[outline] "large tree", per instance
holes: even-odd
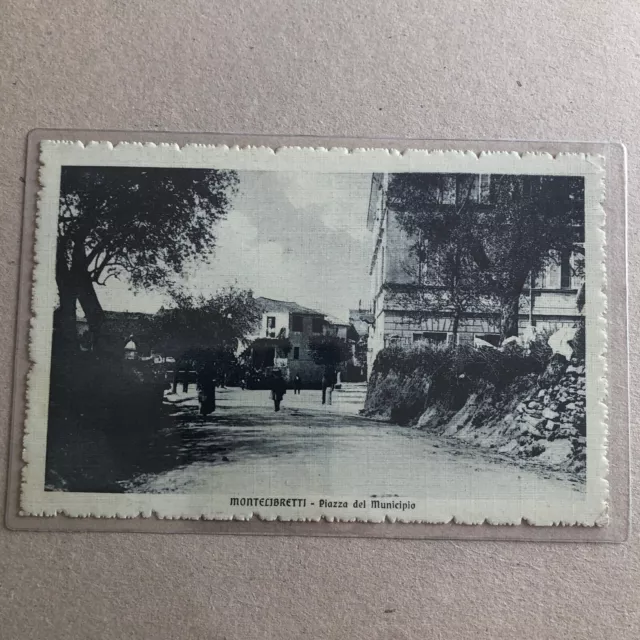
[[[58,328],[67,339],[74,340],[76,307],[80,303],[95,339],[99,341],[104,315],[96,290],[111,278],[124,278],[133,288],[166,286],[194,258],[207,259],[215,244],[215,222],[227,214],[238,180],[235,172],[210,169],[140,168],[126,167],[63,167],[61,177],[56,273],[59,296]]]
[[[472,251],[476,265],[490,276],[491,289],[501,303],[501,330],[503,339],[518,334],[518,322],[521,296],[526,283],[534,285],[538,274],[551,262],[561,263],[564,257],[584,253],[584,181],[582,177],[560,176],[523,176],[503,175],[494,177],[491,204],[487,211],[479,213]]]
[[[179,359],[184,357],[197,359],[203,357],[215,357],[221,353],[232,354],[254,333],[261,319],[262,311],[251,290],[244,290],[231,285],[208,297],[201,295],[195,296],[182,292],[173,292],[174,303],[171,307],[161,309],[153,319],[153,341],[156,347],[165,354]]]
[[[548,176],[494,175],[480,184],[476,175],[398,174],[391,177],[388,194],[389,206],[398,213],[400,225],[413,240],[412,252],[423,252],[419,257],[441,275],[440,289],[446,294],[438,300],[436,283],[429,282],[421,294],[430,296],[436,306],[447,307],[454,317],[466,308],[475,311],[477,306],[496,300],[499,306],[502,339],[517,334],[520,300],[525,284],[550,262],[570,253],[581,251],[584,228],[584,183],[581,177]]]
[[[476,176],[446,176],[417,174],[393,178],[390,191],[390,201],[397,210],[401,226],[410,238],[409,258],[404,265],[404,271],[409,276],[410,284],[398,290],[395,294],[410,312],[414,320],[426,320],[437,314],[445,314],[451,318],[450,331],[456,344],[460,322],[466,313],[489,314],[495,304],[487,286],[487,274],[477,268],[469,248],[474,242],[474,225],[478,191]]]

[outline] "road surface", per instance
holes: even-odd
[[[218,390],[217,411],[205,419],[198,417],[195,392],[167,396],[179,433],[167,434],[167,469],[158,472],[144,473],[120,484],[126,492],[163,492],[253,495],[291,495],[320,494],[330,496],[436,496],[440,498],[522,498],[534,494],[540,500],[575,499],[581,485],[572,483],[568,478],[544,473],[488,458],[477,450],[450,443],[421,431],[364,418],[358,415],[364,390],[335,392],[332,406],[321,406],[319,391],[287,392],[280,413],[275,413],[268,391],[244,391],[237,389]]]

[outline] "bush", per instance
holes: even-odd
[[[584,361],[586,356],[586,336],[585,325],[583,321],[579,327],[573,339],[570,343],[573,349],[573,357],[580,361]]]
[[[309,349],[313,360],[315,364],[323,366],[335,366],[348,360],[351,354],[348,344],[343,340],[335,336],[327,335],[323,335],[319,337],[311,338],[309,342]]]
[[[509,344],[503,350],[487,347],[476,348],[468,345],[457,346],[420,344],[406,348],[394,346],[381,350],[374,363],[365,408],[368,413],[385,415],[401,423],[408,423],[425,411],[427,407],[437,405],[447,411],[456,411],[463,407],[472,393],[481,393],[490,387],[501,391],[523,377],[544,372],[551,357],[551,350],[546,343],[546,337],[542,335],[526,347],[517,343]]]
[[[535,339],[528,344],[526,348],[528,352],[539,364],[542,369],[546,368],[553,354],[552,350],[548,343],[548,339],[554,332],[547,330],[537,333]]]
[[[428,374],[439,368],[450,358],[451,348],[444,345],[431,345],[427,343],[417,343],[409,347],[391,346],[380,351],[373,365],[372,375],[386,376],[392,371],[400,375],[410,376],[417,372]]]
[[[47,455],[45,481],[48,487],[73,491],[122,491],[116,480],[130,478],[139,466],[157,460],[150,452],[150,443],[157,433],[170,424],[163,408],[164,378],[144,362],[98,357],[91,353],[81,353],[52,360],[52,365],[47,432]]]

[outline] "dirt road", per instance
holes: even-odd
[[[177,465],[159,473],[142,474],[120,485],[127,492],[225,493],[253,495],[325,494],[329,496],[427,496],[496,499],[534,497],[538,500],[574,499],[581,487],[564,478],[489,459],[478,451],[449,443],[421,431],[366,419],[357,415],[359,394],[335,394],[333,406],[321,406],[319,391],[304,391],[298,397],[288,391],[281,412],[275,413],[267,391],[245,391],[230,389],[219,391],[217,412],[203,420],[198,415],[194,394],[169,397],[181,437],[171,437],[172,448],[165,455],[174,457]]]

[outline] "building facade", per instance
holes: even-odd
[[[326,335],[331,335],[346,342],[348,338],[350,323],[341,319],[331,316],[325,316],[326,323],[327,325],[325,331]]]
[[[358,382],[367,380],[367,362],[368,344],[370,327],[373,325],[374,319],[373,315],[370,309],[363,309],[361,300],[358,309],[349,309],[349,319],[350,323],[349,334],[349,342],[352,355],[350,361],[347,365],[347,373],[348,379]]]
[[[251,361],[254,368],[262,370],[271,367],[283,369],[290,381],[298,374],[305,385],[317,385],[322,381],[323,367],[314,363],[309,345],[312,339],[326,335],[337,335],[336,330],[332,330],[325,314],[292,302],[259,297],[255,298],[262,308],[260,333],[250,338]]]
[[[430,269],[428,261],[420,265],[410,250],[414,239],[407,235],[387,197],[389,178],[388,174],[373,174],[367,224],[372,240],[370,269],[371,322],[369,329],[367,367],[369,374],[377,355],[384,347],[394,344],[409,345],[415,342],[452,343],[453,314],[442,309],[429,315],[422,311],[418,320],[416,310],[401,292],[414,283],[421,269]],[[583,291],[584,278],[575,267],[578,259],[577,254],[555,256],[540,273],[524,288],[520,306],[519,329],[521,335],[530,325],[546,330],[575,325],[583,315],[578,300]],[[456,339],[458,343],[483,344],[478,341],[498,345],[500,332],[498,307],[480,312],[465,313],[459,320]],[[479,176],[475,180],[470,198],[475,202],[489,204],[491,176]],[[456,202],[456,177],[443,175],[441,198]]]

